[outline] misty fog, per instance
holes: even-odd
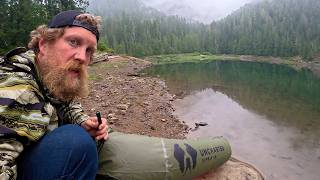
[[[201,22],[208,23],[212,22],[214,20],[218,20],[225,17],[245,4],[257,1],[258,0],[182,0],[178,1],[166,0],[140,0],[147,5],[155,8],[167,14],[173,15],[177,15],[185,17],[191,19],[197,20]]]

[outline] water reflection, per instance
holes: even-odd
[[[316,179],[319,177],[318,169],[320,166],[320,162],[317,158],[320,154],[319,149],[301,145],[307,143],[300,140],[301,136],[298,130],[283,126],[279,126],[268,120],[267,117],[257,114],[246,109],[226,95],[211,89],[206,89],[187,96],[181,100],[175,101],[175,106],[180,108],[174,113],[180,118],[186,121],[190,126],[194,126],[194,122],[204,121],[210,124],[206,127],[202,127],[189,135],[192,137],[218,136],[223,135],[229,140],[232,146],[233,154],[236,157],[240,157],[245,160],[250,162],[262,170],[268,179]],[[298,148],[296,146],[296,142],[302,142]]]
[[[158,75],[165,79],[168,86],[172,93],[180,95],[182,99],[176,101],[176,116],[192,125],[196,122],[205,121],[209,123],[209,127],[203,127],[189,135],[193,136],[202,136],[225,135],[230,141],[235,155],[253,163],[264,171],[268,179],[318,179],[320,174],[318,170],[320,166],[320,129],[320,82],[308,71],[296,71],[287,67],[267,64],[257,63],[229,62],[219,61],[214,63],[163,65],[147,70],[149,74]]]

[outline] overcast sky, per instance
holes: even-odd
[[[226,16],[235,10],[246,4],[258,0],[177,0],[179,1],[171,0],[141,0],[143,1],[147,4],[160,10],[167,11],[170,9],[170,12],[174,12],[172,7],[180,7],[184,6],[189,8],[185,8],[185,11],[181,10],[183,8],[178,8],[178,15],[184,15],[187,17],[189,16],[207,23],[213,20],[218,20]]]

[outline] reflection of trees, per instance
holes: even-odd
[[[258,113],[267,117],[278,124],[288,126],[293,126],[299,129],[302,133],[310,133],[315,134],[320,127],[320,81],[313,76],[309,71],[303,70],[298,72],[288,67],[263,63],[236,62],[222,61],[207,63],[189,63],[157,66],[148,70],[152,74],[159,75],[166,80],[166,82],[172,93],[185,95],[195,90],[199,90],[209,88],[220,91],[227,95],[247,109]]]

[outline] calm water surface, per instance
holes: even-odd
[[[320,180],[320,80],[316,78],[308,71],[303,70],[298,72],[285,66],[274,65],[262,63],[218,61],[209,63],[191,63],[155,66],[145,71],[149,74],[163,78],[172,93],[177,95],[179,99],[175,101],[176,115],[187,123],[190,127],[194,127],[195,122],[206,122],[210,125],[202,127],[190,133],[189,137],[223,136],[227,138],[232,146],[233,156],[251,163],[261,170],[267,179],[314,180]]]

